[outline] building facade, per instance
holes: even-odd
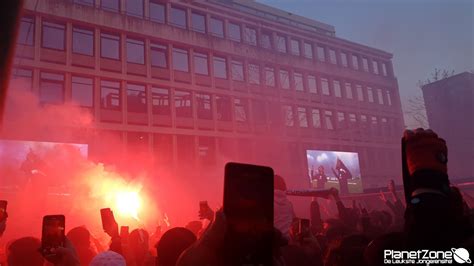
[[[153,154],[154,165],[176,169],[201,169],[193,172],[197,175],[206,169],[230,160],[269,165],[288,179],[291,187],[308,187],[306,149],[358,152],[364,187],[385,186],[387,178],[398,178],[400,171],[400,140],[403,122],[398,86],[389,53],[336,37],[335,27],[251,1],[242,0],[226,1],[99,0],[26,0],[19,32],[13,78],[25,80],[42,104],[51,105],[71,102],[93,113],[95,136],[78,136],[70,141],[90,143],[90,155],[100,157],[102,146],[101,133],[116,135],[125,153],[139,146]]]
[[[428,121],[431,128],[447,141],[448,149],[448,173],[452,179],[470,178],[474,177],[474,167],[472,163],[474,160],[474,122],[473,116],[474,112],[474,73],[465,72],[437,81],[433,82],[422,87]]]

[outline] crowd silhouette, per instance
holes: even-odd
[[[380,198],[386,208],[370,210],[354,201],[351,207],[343,203],[336,188],[330,189],[324,196],[331,200],[337,210],[337,216],[329,219],[322,219],[320,205],[317,198],[313,198],[309,210],[309,220],[296,218],[291,201],[287,197],[287,188],[284,178],[278,175],[274,175],[274,204],[273,265],[282,266],[326,265],[333,266],[384,265],[386,250],[410,251],[425,250],[442,251],[463,248],[469,251],[474,251],[474,241],[472,223],[473,213],[464,200],[459,189],[450,185],[447,168],[447,147],[445,141],[430,130],[417,129],[413,131],[406,130],[403,137],[406,167],[404,178],[405,196],[397,192],[393,180],[388,185],[389,197],[381,190]],[[111,239],[107,244],[94,238],[86,227],[71,228],[64,237],[64,244],[50,251],[58,258],[52,262],[40,252],[42,243],[38,237],[27,236],[11,241],[4,248],[4,255],[0,260],[0,265],[26,265],[30,266],[43,265],[61,265],[65,266],[86,265],[178,266],[211,265],[228,265],[220,248],[233,243],[225,243],[228,222],[223,209],[213,210],[203,201],[198,212],[196,221],[191,221],[184,227],[168,228],[164,230],[159,226],[151,234],[144,229],[138,228],[126,233],[121,233],[116,223],[105,230]],[[8,227],[8,223],[13,223],[5,212],[0,222],[0,237]],[[318,174],[324,176],[324,169],[318,169]]]

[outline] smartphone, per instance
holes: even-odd
[[[207,201],[200,201],[199,204],[200,212],[203,212],[207,210],[208,208],[209,210],[209,206]]]
[[[0,221],[2,221],[6,219],[7,218],[7,214],[6,214],[8,202],[5,200],[0,200]]]
[[[121,226],[120,229],[120,236],[122,240],[127,239],[128,239],[129,235],[129,226]]]
[[[403,136],[401,140],[402,161],[402,174],[403,180],[404,192],[406,203],[407,205],[410,201],[410,197],[414,189],[413,188],[412,183],[412,179],[408,169],[408,166],[406,152],[406,140]]]
[[[227,245],[223,247],[225,256],[228,260],[225,264],[234,265],[272,265],[273,220],[273,207],[274,173],[272,168],[263,166],[235,163],[227,163],[225,167],[224,190],[223,210],[227,220],[228,225],[225,237]]]
[[[52,249],[60,247],[64,247],[65,239],[65,215],[48,215],[43,217],[42,231],[41,246],[41,250],[46,259],[50,261],[54,261],[56,256],[56,255],[52,253]]]
[[[101,216],[102,226],[104,230],[105,231],[110,230],[113,224],[114,226],[115,221],[113,213],[110,208],[104,208],[100,210]]]
[[[308,219],[300,219],[299,221],[298,232],[302,239],[306,238],[310,236],[310,220]]]

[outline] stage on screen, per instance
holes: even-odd
[[[308,175],[310,182],[312,188],[321,189],[325,189],[333,187],[338,188],[341,194],[356,193],[362,193],[363,191],[359,162],[358,153],[350,152],[311,150],[307,150]]]

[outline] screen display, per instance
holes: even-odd
[[[43,221],[43,228],[42,237],[43,247],[56,247],[63,246],[64,237],[65,231],[64,216],[46,216]]]
[[[358,153],[351,152],[312,150],[307,150],[306,152],[308,168],[308,175],[312,188],[321,189],[327,189],[333,187],[337,188],[341,194],[356,193],[362,193],[363,189],[360,170]]]

